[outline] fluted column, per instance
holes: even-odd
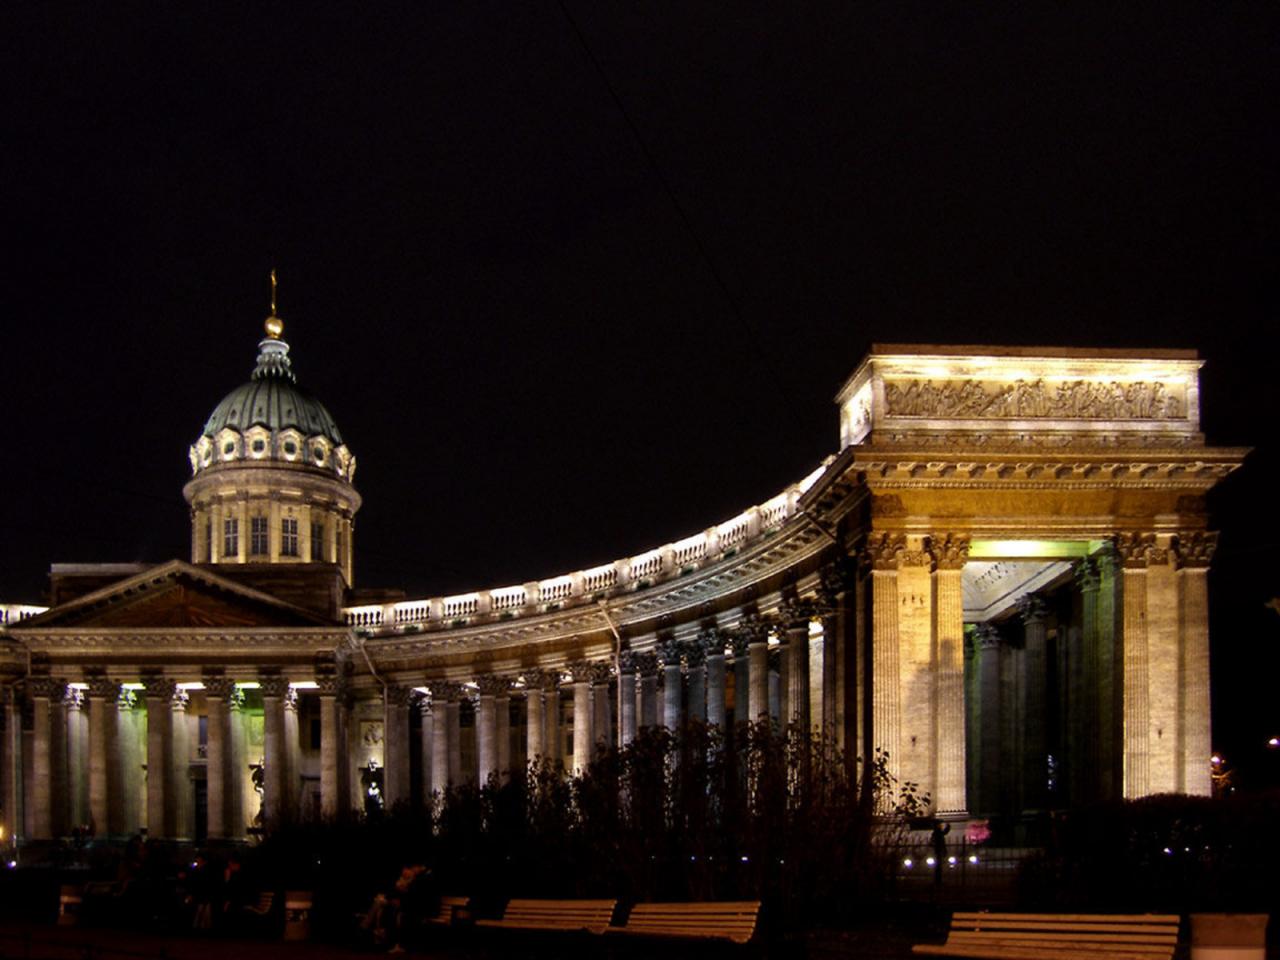
[[[1001,779],[1001,742],[1002,738],[1000,672],[1000,634],[993,624],[984,623],[977,626],[975,636],[978,676],[978,763],[979,777],[976,793],[979,813],[990,813],[998,810]]]
[[[772,725],[776,728],[781,727],[784,710],[783,701],[784,687],[783,680],[784,664],[782,644],[767,648],[767,687],[768,717]]]
[[[1147,555],[1154,547],[1154,535],[1124,534],[1116,539],[1116,548],[1123,566],[1121,584],[1123,609],[1122,614],[1123,673],[1122,686],[1123,760],[1123,795],[1127,800],[1150,794],[1149,747],[1150,725],[1149,688],[1149,658],[1147,628]]]
[[[930,542],[934,561],[933,582],[934,635],[936,646],[937,703],[936,714],[937,773],[934,809],[943,814],[958,814],[967,810],[966,789],[964,676],[964,629],[961,578],[969,550],[969,537],[935,535]]]
[[[663,695],[662,724],[668,731],[677,732],[682,728],[682,700],[683,690],[682,661],[683,651],[681,645],[673,639],[669,639],[659,645],[658,655],[662,664],[663,680]]]
[[[699,638],[705,660],[706,720],[709,724],[724,729],[726,714],[726,683],[725,638],[717,628],[712,627],[700,633]]]
[[[68,747],[68,785],[70,794],[69,813],[71,827],[88,825],[90,819],[88,805],[88,769],[87,730],[88,708],[87,699],[81,690],[69,687],[66,695]]]
[[[509,780],[511,771],[511,713],[510,694],[513,684],[513,678],[509,676],[497,677],[494,699],[496,750],[496,764],[500,780],[505,783]]]
[[[431,791],[442,797],[450,784],[449,761],[450,749],[448,703],[456,694],[455,685],[446,681],[432,681],[429,685],[434,721],[432,735]]]
[[[705,648],[698,637],[683,645],[683,651],[687,672],[686,676],[687,698],[687,720],[691,723],[705,723],[707,718],[707,698]]]
[[[657,726],[659,717],[657,687],[657,677],[658,663],[657,656],[651,652],[636,654],[635,662],[638,674],[639,727],[644,728],[652,728]]]
[[[767,634],[762,626],[756,625],[748,629],[747,651],[749,668],[749,677],[748,718],[752,723],[769,718],[769,672]]]
[[[22,784],[20,769],[22,761],[21,750],[21,710],[15,684],[11,683],[0,689],[0,705],[3,711],[3,739],[0,743],[0,775],[3,779],[0,789],[0,810],[13,839],[23,839],[21,808]]]
[[[786,724],[794,724],[801,732],[807,732],[811,725],[809,694],[809,631],[808,606],[799,604],[788,604],[782,611],[785,633],[787,669],[787,714],[783,719]]]
[[[1103,734],[1099,724],[1099,706],[1101,686],[1101,646],[1098,608],[1100,580],[1096,562],[1086,557],[1075,565],[1074,575],[1081,602],[1081,653],[1083,661],[1080,677],[1079,701],[1073,714],[1073,738],[1077,744],[1076,755],[1080,758],[1076,766],[1083,779],[1072,786],[1080,800],[1096,801],[1099,797],[1099,778],[1102,765],[1100,747]]]
[[[389,811],[397,804],[407,802],[410,798],[410,770],[408,740],[408,709],[412,694],[411,688],[397,684],[387,684],[384,688],[384,773],[383,793],[385,809]]]
[[[121,688],[119,683],[102,675],[88,677],[89,737],[89,821],[98,834],[112,834],[111,806],[124,798],[115,798],[110,787],[120,781],[120,757],[117,701]]]
[[[1188,794],[1206,796],[1211,793],[1210,769],[1206,759],[1211,752],[1208,596],[1207,578],[1210,562],[1217,545],[1217,534],[1210,532],[1181,533],[1178,540],[1180,592],[1182,599],[1182,643],[1184,684],[1182,718],[1184,727],[1181,789]]]
[[[1023,622],[1024,651],[1023,704],[1023,737],[1025,766],[1023,793],[1025,806],[1031,810],[1048,809],[1048,778],[1050,774],[1048,767],[1048,705],[1046,699],[1048,679],[1048,661],[1046,627],[1048,610],[1040,597],[1030,593],[1018,601],[1018,612]],[[1084,744],[1078,744],[1078,749],[1084,749]]]
[[[28,695],[33,709],[31,783],[27,794],[31,809],[32,839],[46,840],[54,837],[53,778],[51,752],[51,703],[61,699],[65,690],[65,681],[48,677],[37,676],[28,679]]]
[[[316,678],[320,716],[320,777],[321,815],[325,818],[332,818],[343,812],[340,783],[341,757],[339,723],[337,712],[341,681],[334,674],[319,674]]]
[[[872,568],[871,650],[872,668],[872,715],[871,746],[883,755],[888,774],[900,778],[903,769],[901,744],[902,734],[902,715],[900,689],[901,655],[899,644],[899,607],[898,568],[901,555],[906,550],[905,536],[874,533],[867,542],[867,556]]]
[[[284,715],[283,740],[283,755],[284,759],[282,799],[285,818],[292,823],[300,817],[300,750],[297,690],[290,684],[283,699]]]
[[[525,672],[526,708],[526,751],[527,759],[530,764],[537,763],[545,754],[544,738],[545,734],[545,721],[543,709],[542,671],[534,669]]]
[[[750,691],[749,633],[739,628],[728,634],[733,656],[734,700],[735,724],[744,724],[751,720],[749,705]]]
[[[230,724],[227,704],[234,692],[234,682],[227,677],[207,675],[203,678],[207,715],[206,770],[206,803],[207,817],[206,834],[209,840],[219,840],[228,836],[227,789],[230,779]]]
[[[284,700],[289,688],[289,680],[278,674],[264,674],[259,677],[259,687],[263,702],[264,722],[263,767],[263,828],[269,830],[281,825],[286,810],[284,786],[286,761],[284,751],[285,724],[284,719]]]
[[[71,832],[68,818],[70,809],[68,731],[68,701],[71,691],[64,683],[60,694],[51,699],[49,712],[50,724],[50,756],[51,824],[53,836],[62,836]]]
[[[235,685],[226,700],[228,733],[227,746],[228,758],[224,799],[228,838],[236,840],[245,838],[248,821],[245,805],[246,778],[249,764],[246,730],[244,724],[244,691]]]
[[[543,673],[543,695],[545,731],[544,736],[544,755],[554,765],[563,761],[562,751],[560,692],[561,674],[559,670],[550,670]]]
[[[573,745],[572,774],[579,775],[585,771],[590,763],[593,740],[592,728],[594,719],[591,698],[591,682],[592,664],[586,661],[576,661],[569,664],[573,690]]]
[[[612,733],[613,721],[609,694],[612,671],[610,664],[606,661],[596,661],[592,663],[591,678],[591,696],[593,708],[593,755],[597,755],[602,749],[607,749],[613,741]]]
[[[161,676],[152,675],[142,678],[147,716],[147,784],[147,836],[152,839],[172,837],[174,828],[173,800],[170,796],[172,745],[172,699],[176,689],[175,681]]]
[[[176,839],[191,839],[194,835],[193,825],[194,815],[194,794],[191,788],[190,775],[191,741],[188,721],[189,693],[176,688],[170,700],[171,722],[171,747],[167,772],[170,779],[168,790],[172,812],[172,836]]]
[[[478,677],[479,695],[479,704],[476,716],[477,750],[477,761],[479,782],[482,787],[487,786],[492,778],[496,778],[499,772],[496,703],[496,696],[501,691],[505,692],[509,683],[507,678],[490,675]]]
[[[461,726],[460,722],[461,698],[464,694],[461,685],[453,684],[450,689],[450,694],[445,704],[445,718],[447,730],[447,771],[449,785],[456,787],[463,783],[461,756]]]
[[[636,701],[636,666],[635,657],[631,650],[622,652],[620,660],[620,669],[618,681],[618,695],[620,707],[620,739],[623,746],[630,744],[635,738],[637,730]]]
[[[416,702],[422,727],[421,745],[422,753],[422,806],[431,810],[431,791],[435,790],[435,705],[432,696],[425,696]]]

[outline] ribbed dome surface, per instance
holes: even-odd
[[[253,426],[262,426],[272,431],[294,428],[307,437],[324,436],[336,447],[344,442],[332,416],[322,404],[286,378],[278,376],[262,376],[237,387],[218,404],[204,426],[203,436],[213,438],[226,427],[241,431]]]

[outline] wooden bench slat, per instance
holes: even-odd
[[[1176,942],[1177,938],[1176,930],[1166,933],[1136,933],[1080,931],[1072,932],[1070,936],[1064,936],[1061,932],[1042,930],[1009,929],[999,930],[965,931],[951,930],[951,938],[971,939],[977,937],[992,939],[1005,939],[1054,940],[1068,942],[1086,942],[1090,941],[1122,943],[1126,942],[1141,943],[1155,943]]]
[[[1028,948],[991,946],[985,947],[964,947],[936,944],[932,945],[913,945],[913,952],[926,955],[974,958],[998,958],[1002,960],[1071,960],[1082,955],[1080,950],[1072,947]],[[1106,952],[1098,955],[1113,960],[1151,960],[1153,953]],[[1154,956],[1173,958],[1173,948]]]
[[[1164,960],[1172,957],[1177,943],[1179,917],[1172,915],[1065,914],[1032,914],[965,912],[954,913],[946,944],[914,944],[912,952],[935,956],[988,957],[1003,960],[1064,960],[1081,956],[1096,960]]]
[[[1144,925],[1138,926],[1115,923],[1085,923],[1073,922],[1057,924],[1044,922],[1022,923],[1014,921],[999,920],[981,922],[953,924],[952,930],[986,929],[991,930],[1016,930],[1020,929],[1053,931],[1163,933],[1178,930],[1178,924],[1164,925]]]
[[[952,922],[989,919],[1000,920],[1071,922],[1118,922],[1138,924],[1158,923],[1163,924],[1176,924],[1180,922],[1180,915],[1142,914],[1043,914],[996,912],[971,912],[958,911],[953,914]]]

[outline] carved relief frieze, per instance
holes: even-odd
[[[887,416],[897,417],[972,419],[1183,420],[1187,413],[1183,386],[1152,382],[1106,383],[1082,380],[1054,383],[1020,380],[1013,383],[994,383],[968,379],[935,382],[931,380],[904,380],[884,383]]]

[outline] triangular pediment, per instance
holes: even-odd
[[[15,625],[18,633],[24,629],[75,628],[129,629],[166,628],[222,629],[269,627],[302,627],[333,626],[332,621],[304,609],[185,562],[173,560],[124,579]]]

